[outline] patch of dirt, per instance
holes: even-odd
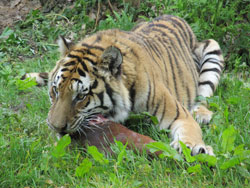
[[[1,34],[4,29],[4,28],[8,26],[10,27],[16,23],[17,21],[24,20],[26,16],[30,11],[30,10],[41,9],[41,5],[39,0],[1,0],[0,3],[0,32]]]

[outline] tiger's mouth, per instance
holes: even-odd
[[[88,122],[89,125],[92,126],[99,124],[102,124],[110,120],[108,120],[108,119],[101,114],[99,114],[97,115]]]
[[[102,129],[102,127],[105,123],[106,122],[111,121],[103,115],[101,114],[97,114],[93,116],[91,116],[91,118],[86,121],[85,121],[79,125],[77,129],[73,131],[72,130],[66,131],[62,131],[58,133],[62,136],[68,134],[72,136],[79,134],[79,135],[84,134],[89,131],[97,131]]]

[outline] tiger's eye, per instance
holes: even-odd
[[[58,88],[55,86],[52,87],[54,93],[57,94],[58,92]]]
[[[83,94],[78,94],[77,97],[78,100],[83,100],[85,97],[85,95]]]

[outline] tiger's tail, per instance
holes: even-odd
[[[221,49],[219,45],[215,40],[211,39],[198,43],[193,51],[193,58],[196,64],[198,70],[199,76],[198,90],[198,94],[199,96],[208,97],[212,96],[219,82],[221,73],[223,69],[224,65],[224,60],[223,58]]]
[[[50,73],[44,72],[40,72],[42,73],[36,72],[32,72],[34,73],[27,73],[21,77],[21,80],[23,80],[27,78],[31,78],[34,79],[37,84],[37,86],[43,86],[47,85],[49,74]]]

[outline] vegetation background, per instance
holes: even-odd
[[[42,7],[32,9],[25,18],[11,26],[3,29],[0,36],[0,159],[0,187],[185,187],[248,187],[250,179],[250,137],[250,80],[249,76],[250,66],[250,0],[161,0],[128,1],[116,0],[112,1],[88,0],[63,0],[45,1],[40,0]],[[208,125],[202,125],[205,142],[214,147],[216,157],[201,155],[195,158],[186,151],[183,156],[175,157],[173,152],[165,143],[170,143],[166,132],[158,132],[152,125],[150,118],[145,120],[145,114],[137,115],[133,114],[125,124],[130,128],[162,142],[150,146],[151,151],[161,149],[164,154],[161,158],[149,159],[146,154],[135,154],[118,142],[113,146],[116,156],[104,156],[91,146],[85,151],[81,148],[72,146],[69,150],[70,138],[66,136],[58,142],[54,133],[47,127],[46,122],[47,113],[50,106],[46,87],[35,87],[35,82],[28,79],[24,80],[20,79],[25,72],[37,72],[50,71],[59,57],[57,50],[56,40],[60,34],[76,41],[91,33],[111,28],[118,28],[129,31],[140,20],[150,20],[161,14],[170,14],[179,16],[185,19],[191,26],[199,40],[213,38],[219,42],[224,53],[226,65],[223,77],[214,97],[207,99],[211,109],[215,112],[212,122]],[[1,16],[1,20],[4,24],[5,18]],[[23,2],[15,0],[13,4]]]

